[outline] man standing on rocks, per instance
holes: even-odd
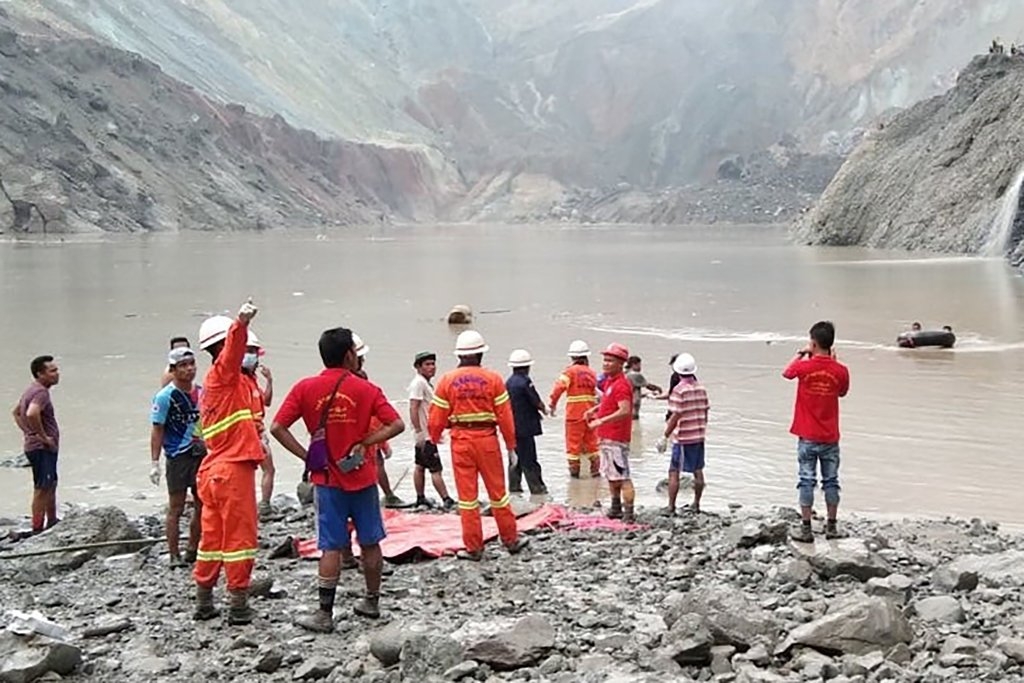
[[[350,557],[351,539],[349,520],[354,527],[361,550],[366,596],[354,606],[355,614],[370,618],[380,617],[379,598],[383,561],[380,543],[386,536],[377,491],[377,462],[371,450],[404,430],[404,423],[378,387],[358,375],[359,362],[353,333],[344,327],[323,331],[318,344],[324,370],[318,375],[302,379],[293,386],[274,418],[271,432],[284,448],[311,466],[309,452],[292,434],[289,427],[301,418],[309,434],[315,437],[321,432],[327,451],[326,468],[311,471],[310,477],[315,487],[317,522],[317,544],[322,553],[319,563],[319,609],[312,614],[296,618],[296,624],[308,630],[325,633],[334,631],[333,612],[343,555]],[[382,424],[378,429],[370,428],[373,419]]]
[[[56,497],[57,479],[57,465],[60,434],[49,390],[60,382],[60,371],[52,355],[44,355],[33,359],[30,365],[33,381],[24,392],[12,411],[13,419],[24,435],[23,448],[32,470],[34,490],[31,505],[31,520],[33,533],[39,533],[58,523]]]
[[[195,356],[191,348],[175,348],[168,353],[168,365],[173,376],[172,382],[160,390],[153,399],[151,422],[152,426],[150,446],[151,464],[150,479],[153,485],[159,485],[161,473],[159,463],[161,449],[166,457],[166,480],[169,499],[165,522],[165,527],[171,568],[179,568],[195,561],[200,537],[201,504],[196,487],[197,472],[206,453],[199,429],[199,387],[194,385],[196,370]],[[188,544],[184,560],[179,550],[180,522],[189,489],[194,494],[195,510],[190,523]]]
[[[603,371],[606,377],[600,403],[586,413],[590,427],[595,430],[599,439],[599,450],[601,458],[601,472],[608,481],[611,497],[609,517],[622,519],[631,523],[635,521],[634,514],[635,491],[632,483],[629,459],[632,427],[631,416],[633,393],[632,385],[623,372],[624,365],[629,357],[628,349],[620,343],[611,343],[603,353]]]
[[[271,406],[273,398],[273,377],[271,369],[260,361],[264,350],[257,335],[249,329],[246,350],[242,363],[242,376],[250,391],[253,414],[264,451],[264,457],[261,463],[260,500],[258,507],[259,522],[270,522],[274,517],[271,503],[276,472],[274,464],[265,422],[267,408]],[[264,379],[265,385],[261,388],[257,375],[257,371]]]
[[[197,586],[196,620],[212,619],[220,613],[213,603],[213,591],[223,567],[226,577],[230,601],[228,624],[243,625],[253,622],[255,615],[248,602],[248,589],[258,546],[255,472],[265,455],[252,409],[251,389],[242,376],[242,363],[246,350],[249,324],[258,311],[251,300],[241,306],[236,321],[221,315],[209,318],[200,326],[199,346],[210,354],[213,364],[205,376],[200,402],[202,433],[208,452],[197,474],[198,495],[202,503],[200,543],[193,575]]]
[[[533,359],[527,350],[517,349],[511,353],[508,363],[513,372],[506,382],[506,388],[509,395],[513,413],[516,438],[516,451],[518,462],[515,466],[509,465],[509,492],[522,492],[522,480],[524,475],[531,495],[540,495],[548,493],[542,478],[542,469],[538,459],[535,437],[542,433],[541,416],[546,414],[546,409],[529,375],[530,368],[533,364]]]
[[[483,356],[489,349],[481,335],[472,329],[459,334],[454,352],[459,359],[459,367],[443,376],[439,382],[429,411],[428,430],[431,441],[438,444],[445,428],[450,428],[452,458],[465,550],[458,552],[458,558],[476,561],[482,560],[484,545],[478,495],[478,478],[482,478],[490,499],[491,508],[502,542],[511,554],[517,554],[528,544],[527,540],[519,537],[515,518],[505,486],[505,475],[497,434],[499,429],[508,451],[510,466],[517,464],[514,422],[508,393],[499,374],[481,367]]]
[[[443,467],[436,444],[430,440],[427,429],[429,409],[434,393],[431,379],[436,375],[436,354],[432,352],[419,352],[414,359],[416,374],[408,388],[410,421],[413,427],[415,440],[414,469],[413,478],[417,507],[431,507],[430,503],[425,494],[425,472],[430,471],[432,483],[446,510],[455,507],[455,501],[450,497],[442,475]]]
[[[840,499],[839,470],[840,462],[839,399],[849,393],[849,370],[836,360],[834,351],[835,331],[833,323],[821,320],[811,327],[809,345],[799,352],[782,373],[784,378],[798,382],[791,433],[798,437],[799,502],[801,507],[802,525],[791,533],[792,539],[802,542],[814,542],[811,524],[817,473],[819,466],[827,510],[826,539],[838,538],[837,515]]]
[[[589,460],[589,470],[592,477],[599,475],[600,465],[598,450],[597,436],[587,423],[586,414],[597,403],[597,376],[589,366],[590,348],[584,340],[575,340],[570,344],[568,352],[571,364],[562,373],[556,381],[549,398],[549,415],[554,417],[561,394],[566,394],[565,430],[565,442],[570,476],[575,479],[580,477],[582,458]]]
[[[694,498],[689,510],[694,513],[699,513],[702,494],[705,487],[703,471],[705,464],[705,441],[709,404],[706,390],[696,377],[696,362],[691,354],[681,353],[673,359],[673,372],[681,378],[668,396],[670,417],[665,427],[663,438],[658,441],[658,452],[666,450],[668,438],[673,440],[669,471],[668,504],[665,514],[672,517],[676,511],[676,501],[679,489],[680,471],[694,474]]]

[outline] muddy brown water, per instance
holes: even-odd
[[[370,345],[367,370],[406,415],[405,391],[416,351],[437,350],[442,371],[451,367],[455,333],[441,320],[454,303],[469,303],[492,350],[485,362],[504,373],[508,352],[528,348],[537,360],[532,372],[541,393],[547,395],[572,339],[585,338],[594,349],[618,340],[643,357],[649,380],[665,385],[672,352],[694,353],[712,402],[708,449],[706,504],[792,504],[795,500],[795,442],[788,432],[794,389],[779,373],[816,319],[833,319],[839,331],[838,355],[851,368],[852,390],[842,404],[842,479],[846,509],[882,514],[978,516],[1018,524],[1024,511],[1021,415],[1024,411],[1024,283],[1000,260],[932,258],[857,249],[802,248],[788,244],[780,228],[694,228],[519,226],[441,226],[384,228],[315,234],[209,235],[77,238],[66,241],[10,240],[0,244],[1,398],[11,406],[29,381],[28,362],[37,353],[58,355],[63,379],[53,394],[62,428],[60,500],[94,504],[113,503],[138,512],[155,509],[165,494],[148,483],[148,413],[170,335],[195,336],[205,314],[232,310],[249,295],[262,307],[254,326],[267,347],[279,401],[295,379],[321,369],[315,345],[320,330],[333,325],[352,326]],[[664,477],[668,459],[654,450],[666,405],[647,400],[634,434],[635,471],[640,503],[660,503],[655,484]],[[538,446],[553,500],[585,503],[603,495],[597,481],[569,482],[562,454],[561,419],[548,420]],[[893,338],[914,319],[930,327],[951,324],[961,339],[955,350],[897,350]],[[0,468],[0,516],[26,513],[31,479],[28,470]],[[388,468],[403,497],[412,497],[411,434],[399,436]],[[300,471],[299,462],[278,448],[279,491],[292,492]],[[9,419],[0,420],[0,454],[7,458],[20,452],[20,437]]]

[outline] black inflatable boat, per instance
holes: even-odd
[[[955,345],[956,337],[953,332],[944,330],[922,330],[920,331],[910,331],[902,333],[897,337],[897,345],[902,348],[934,347],[947,348],[951,348]]]

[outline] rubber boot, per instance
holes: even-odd
[[[359,616],[375,619],[380,617],[379,602],[379,593],[367,593],[353,608],[354,613]]]
[[[529,490],[532,495],[540,495],[548,493],[547,487],[543,481],[539,467],[538,468],[525,471],[524,474]]]
[[[600,469],[600,458],[596,455],[590,457],[590,473],[592,478],[600,477],[601,474]]]
[[[231,591],[229,601],[228,623],[231,625],[246,625],[252,622],[256,616],[254,610],[249,606],[248,599],[249,596],[248,589],[242,590]]]
[[[610,508],[608,514],[608,518],[613,519],[621,519],[623,516],[623,512],[621,500],[622,499],[614,498],[611,501]]]
[[[220,613],[213,601],[213,589],[197,586],[196,591],[196,607],[193,615],[193,619],[199,621],[209,620],[217,617]]]
[[[332,614],[321,609],[317,609],[314,613],[298,616],[294,621],[297,626],[310,631],[318,633],[330,633],[334,631],[334,626]]]
[[[507,551],[512,555],[516,555],[529,545],[529,539],[520,536],[513,543],[506,545]]]
[[[580,479],[580,471],[581,467],[580,460],[568,460],[569,471],[570,477],[574,479]]]
[[[634,505],[625,505],[623,509],[622,519],[624,523],[631,524],[635,523]]]
[[[523,472],[521,468],[517,466],[514,467],[510,465],[508,468],[508,480],[509,482],[508,493],[522,493],[522,486]]]

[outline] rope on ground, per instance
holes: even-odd
[[[133,539],[97,542],[37,550],[18,553],[0,553],[0,560],[13,560],[62,553],[118,546],[143,546],[166,542],[166,537],[155,538]]]

